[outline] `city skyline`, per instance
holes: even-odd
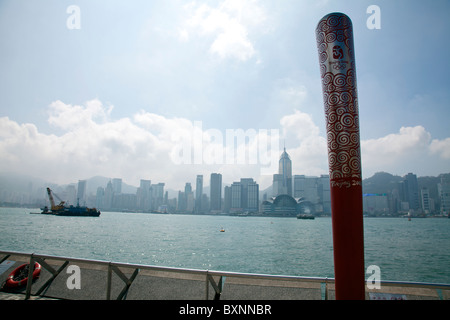
[[[446,61],[447,43],[443,41],[450,30],[446,14],[450,9],[448,1],[437,0],[429,3],[405,0],[391,1],[305,1],[285,2],[261,0],[251,1],[223,0],[215,3],[199,1],[144,1],[99,3],[83,1],[77,4],[80,21],[67,12],[68,4],[45,0],[31,3],[18,0],[6,0],[0,7],[0,44],[4,58],[0,60],[2,92],[0,96],[0,172],[17,172],[64,184],[94,176],[122,177],[124,182],[138,187],[140,179],[164,181],[168,187],[178,190],[193,176],[220,172],[228,184],[245,176],[253,177],[263,190],[273,183],[272,165],[276,165],[284,142],[293,163],[292,171],[316,177],[328,173],[326,138],[318,59],[314,30],[321,17],[333,11],[345,12],[353,20],[360,115],[362,167],[363,179],[382,171],[402,176],[410,172],[423,176],[433,176],[450,171],[450,134],[446,121],[450,116],[447,105],[450,98]],[[372,14],[366,10],[376,4],[381,11],[379,28],[367,27]],[[248,133],[244,140],[234,139],[233,151],[229,149],[227,134],[241,132]],[[180,163],[180,149],[190,152],[191,163]],[[270,145],[268,157],[262,154],[264,142],[273,140],[278,146]],[[258,158],[245,157],[245,153],[255,150]],[[189,140],[188,150],[183,139]]]
[[[295,194],[291,196],[282,192],[271,190],[271,195],[263,190],[264,196],[261,201],[259,186],[252,178],[241,178],[239,182],[234,182],[229,186],[221,186],[221,173],[211,173],[210,196],[202,192],[195,190],[195,197],[190,183],[186,182],[184,193],[179,190],[178,197],[169,199],[168,191],[164,191],[164,183],[152,184],[147,180],[141,180],[141,186],[136,193],[136,198],[131,194],[123,194],[119,190],[117,195],[119,197],[114,206],[114,190],[121,189],[121,179],[113,179],[108,182],[107,191],[101,195],[107,198],[109,192],[110,204],[103,209],[120,209],[162,212],[204,214],[228,214],[245,213],[270,215],[267,204],[271,205],[276,198],[283,197],[288,197],[307,206],[311,213],[330,215],[331,211],[329,175],[314,177],[302,175],[294,175],[293,188]],[[416,216],[423,216],[433,214],[450,215],[450,173],[442,175],[438,183],[433,188],[437,187],[437,195],[427,186],[419,187],[417,175],[409,173],[399,180],[391,193],[363,193],[364,214],[375,215],[391,215],[406,214]],[[80,194],[86,196],[86,180],[79,180],[77,190],[71,184],[69,193],[77,196],[77,202],[80,202]],[[152,195],[149,205],[143,207],[139,205],[140,194],[144,182]],[[203,176],[197,176],[199,190],[203,191]],[[218,196],[218,205],[212,206],[210,200]],[[99,186],[96,196],[96,204],[99,198]],[[119,182],[113,188],[112,180]],[[225,197],[220,196],[222,189]],[[284,151],[280,159],[286,156]],[[216,190],[212,187],[216,183]],[[280,160],[280,166],[284,165]],[[125,202],[121,197],[125,196]]]
[[[261,190],[258,183],[252,178],[241,178],[230,185],[222,184],[222,173],[210,173],[208,190],[204,188],[203,175],[196,175],[194,190],[190,182],[185,182],[184,191],[179,190],[177,197],[165,190],[165,182],[152,183],[149,179],[141,179],[136,191],[122,193],[122,178],[107,178],[106,187],[98,186],[96,192],[88,194],[87,180],[78,180],[78,185],[72,184],[67,185],[63,195],[67,204],[95,205],[98,209],[170,213],[217,214],[255,214],[271,216],[291,216],[301,213],[331,215],[330,184],[329,175],[312,176],[292,174],[292,163],[285,147],[278,161],[278,169],[273,176],[273,183],[271,187]],[[450,173],[440,175],[440,182],[436,182],[434,186],[426,185],[419,188],[417,174],[409,173],[397,181],[394,189],[386,193],[363,193],[363,213],[371,215],[387,215],[406,213],[415,215],[444,214],[450,214]],[[33,188],[30,181],[28,187],[30,192]],[[378,173],[371,178],[379,175],[387,175],[384,173]],[[3,199],[6,190],[3,190],[1,195]]]

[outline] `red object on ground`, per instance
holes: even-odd
[[[28,281],[28,268],[29,264],[23,264],[12,271],[12,272],[8,277],[5,283],[5,286],[10,288],[14,288],[26,285]],[[41,267],[39,263],[36,262],[34,266],[34,270],[32,275],[32,279],[39,277],[41,271]]]

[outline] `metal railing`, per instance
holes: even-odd
[[[128,291],[133,282],[141,270],[145,270],[202,276],[205,278],[205,300],[209,299],[210,284],[214,290],[214,299],[219,300],[223,291],[224,282],[226,277],[240,278],[250,280],[269,280],[284,281],[311,282],[320,285],[322,299],[328,300],[329,296],[329,285],[334,283],[334,278],[320,277],[308,277],[242,273],[181,268],[165,267],[137,264],[115,262],[99,260],[67,257],[10,251],[0,251],[0,255],[5,255],[0,258],[0,264],[11,256],[18,256],[27,258],[29,262],[28,279],[32,278],[35,262],[37,262],[51,274],[50,278],[36,291],[35,296],[40,296],[44,290],[48,288],[54,280],[69,263],[89,264],[106,267],[107,273],[106,300],[111,300],[112,275],[113,271],[123,282],[124,286],[122,290],[116,298],[118,300],[126,299]],[[442,299],[442,290],[450,290],[450,284],[443,284],[416,282],[381,281],[381,286],[410,287],[425,289],[433,289],[437,291],[438,296]],[[26,300],[30,298],[33,281],[27,281],[25,296]],[[56,269],[47,263],[46,259],[54,261],[63,261],[62,265]],[[129,279],[119,268],[135,269]],[[214,277],[220,277],[217,283]]]

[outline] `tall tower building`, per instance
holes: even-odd
[[[247,186],[247,205],[246,209],[251,212],[258,212],[259,210],[259,186],[255,181],[251,181]]]
[[[140,187],[138,188],[137,195],[137,204],[140,210],[149,210],[150,208],[150,194],[151,180],[147,180],[141,179],[140,182]]]
[[[224,191],[224,206],[223,210],[225,213],[229,213],[231,208],[231,200],[232,196],[231,191],[231,186],[225,186]]]
[[[242,187],[240,182],[234,182],[231,186],[231,205],[230,209],[232,212],[241,211],[242,211],[242,207],[241,194]]]
[[[200,213],[202,210],[202,203],[203,185],[203,175],[197,175],[196,184],[196,188],[195,207],[195,213]]]
[[[222,175],[217,173],[212,173],[210,179],[210,210],[213,211],[219,211],[221,210],[222,186]]]
[[[281,194],[287,194],[291,196],[293,195],[292,190],[292,162],[285,148],[280,158],[279,163],[279,170],[278,174],[274,174],[273,179],[273,188],[274,196]]]
[[[82,206],[86,204],[86,187],[87,181],[85,180],[79,180],[78,182],[77,199],[80,205]]]
[[[431,211],[431,205],[429,189],[427,188],[422,188],[421,191],[421,200],[422,208],[425,214],[429,214]]]
[[[408,203],[409,201],[409,209],[417,210],[420,206],[419,199],[419,193],[417,177],[415,174],[409,173],[405,176],[406,190],[406,199]]]
[[[441,206],[441,214],[450,216],[450,177],[446,175],[441,177],[441,183],[438,184],[438,193],[440,198]]]

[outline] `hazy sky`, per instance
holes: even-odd
[[[280,139],[275,158],[279,159],[284,143],[293,163],[293,174],[318,175],[328,173],[325,126],[315,32],[316,25],[323,15],[336,11],[345,13],[353,20],[359,100],[363,174],[365,179],[382,170],[401,176],[411,171],[419,176],[450,172],[450,90],[449,70],[450,1],[374,0],[322,1],[274,0],[179,1],[175,0],[131,1],[76,1],[48,0],[30,1],[0,1],[0,171],[28,174],[59,183],[67,183],[97,175],[122,178],[124,182],[138,186],[140,179],[150,179],[153,183],[164,182],[168,188],[179,189],[187,182],[195,183],[196,174],[205,174],[205,185],[209,185],[209,173],[222,172],[224,183],[230,183],[242,177],[253,177],[264,188],[271,184],[272,176],[267,173],[267,163],[260,159],[237,164],[227,162],[226,134],[231,130],[254,130],[258,139],[278,130]],[[381,13],[380,29],[368,29],[369,5],[378,5]],[[181,163],[179,150],[185,148],[190,136],[192,144],[191,163]],[[195,150],[202,150],[202,157],[196,159]]]

